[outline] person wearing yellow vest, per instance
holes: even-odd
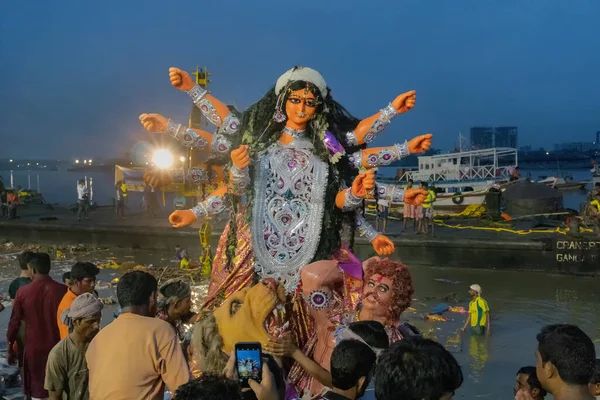
[[[419,233],[423,233],[428,234],[428,228],[430,224],[432,233],[434,235],[433,210],[433,204],[436,200],[436,195],[434,190],[428,186],[428,182],[422,182],[421,185],[423,189],[428,191],[428,195],[422,205],[422,217],[420,221],[419,228]]]
[[[127,196],[127,187],[125,179],[118,181],[115,186],[116,192],[116,211],[117,219],[124,218],[125,204],[125,200]]]
[[[470,286],[469,294],[473,298],[469,305],[469,316],[462,329],[463,333],[470,324],[471,330],[471,335],[481,336],[485,334],[490,337],[491,333],[491,325],[490,310],[487,302],[481,297],[482,291],[481,285],[475,284]]]

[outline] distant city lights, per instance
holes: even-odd
[[[549,152],[546,152],[546,155],[549,155]]]

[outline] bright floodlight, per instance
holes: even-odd
[[[159,168],[165,169],[171,167],[173,163],[173,156],[171,152],[167,150],[161,149],[155,151],[152,158],[152,162]]]
[[[185,157],[184,156],[180,156],[179,160],[182,162],[185,162]]]

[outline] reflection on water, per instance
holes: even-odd
[[[512,398],[512,390],[516,371],[522,366],[535,364],[536,335],[545,324],[570,323],[578,325],[591,336],[595,343],[600,344],[600,297],[597,280],[590,278],[512,271],[470,270],[447,268],[411,267],[416,290],[413,303],[414,311],[407,311],[403,317],[418,326],[426,336],[434,338],[444,344],[455,356],[463,368],[465,382],[455,398],[471,400],[477,398],[496,400]],[[425,321],[424,314],[450,294],[455,294],[459,302],[449,304],[468,307],[468,286],[473,283],[481,284],[484,296],[490,306],[492,321],[492,334],[489,340],[485,337],[471,337],[468,332],[458,333],[468,314],[446,313],[447,322]],[[118,262],[130,260],[140,264],[159,266],[166,266],[173,254],[168,253],[116,249],[77,254],[78,259],[102,261],[114,255]],[[0,290],[5,292],[11,280],[18,275],[18,267],[15,260],[0,265]],[[57,279],[71,266],[74,260],[63,260],[53,263],[53,276]],[[118,270],[102,270],[99,279],[106,282],[119,275]],[[0,327],[6,329],[10,313],[10,307],[0,315]],[[104,312],[103,325],[112,321],[113,306],[108,306]],[[114,289],[100,288],[100,297],[114,296]],[[363,260],[371,254],[358,254]]]

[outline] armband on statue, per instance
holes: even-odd
[[[350,163],[358,169],[365,168],[375,168],[381,166],[387,166],[410,155],[407,141],[401,144],[396,144],[392,146],[369,150],[361,150],[354,153],[349,156]],[[364,166],[363,158],[366,163]]]
[[[220,213],[225,210],[225,205],[223,200],[221,196],[212,196],[204,201],[200,202],[194,207],[190,210],[195,214],[197,220],[200,221],[210,216],[216,215]]]
[[[368,223],[364,217],[360,214],[357,214],[355,219],[358,232],[360,237],[362,237],[371,242],[380,234],[372,225]]]
[[[399,186],[395,185],[377,183],[377,191],[379,198],[383,198],[388,199],[393,203],[402,203],[404,200],[404,189]]]
[[[240,127],[240,121],[238,117],[231,111],[225,118],[218,132],[226,136],[232,136],[236,135],[239,131]]]
[[[205,150],[208,146],[208,141],[201,136],[192,129],[183,127],[182,125],[173,121],[169,119],[168,122],[167,127],[165,132],[176,140],[183,145],[190,148],[194,148],[198,150]]]
[[[218,133],[213,136],[211,148],[211,154],[219,159],[228,159],[230,155],[232,145],[230,140],[222,134]]]
[[[352,192],[351,188],[347,188],[344,200],[344,205],[341,210],[345,212],[354,210],[362,206],[363,200],[363,199],[355,196]]]
[[[212,181],[216,178],[217,174],[215,171],[206,168],[200,167],[195,167],[185,170],[182,168],[176,169],[171,171],[172,177],[174,183],[181,183],[190,182],[194,184],[199,185],[208,183]]]
[[[379,115],[363,138],[363,142],[366,144],[374,140],[379,133],[390,123],[392,119],[396,117],[399,114],[390,102],[385,108],[381,109]],[[346,139],[349,146],[359,146],[359,141],[354,131],[346,133]]]
[[[194,87],[187,92],[190,97],[195,105],[203,114],[210,122],[217,126],[220,126],[222,121],[217,112],[214,106],[211,101],[206,98],[207,90],[203,88],[199,85],[195,85]]]
[[[233,165],[230,171],[230,182],[232,194],[241,195],[246,193],[251,183],[248,167],[240,169]]]

